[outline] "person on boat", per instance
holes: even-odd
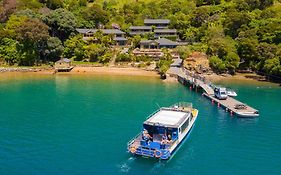
[[[165,149],[165,145],[167,144],[167,140],[168,138],[166,134],[167,133],[163,134],[162,139],[160,145],[160,149]]]
[[[146,129],[144,129],[142,135],[143,140],[148,141],[153,141],[153,137],[150,135]]]
[[[168,137],[166,133],[164,135],[163,133],[162,139],[160,144],[160,148],[163,149],[165,149],[166,145],[171,143],[172,141],[171,136],[169,133]]]

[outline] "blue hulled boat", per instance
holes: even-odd
[[[190,132],[197,118],[198,110],[193,108],[191,103],[180,102],[168,107],[163,107],[151,114],[143,124],[143,131],[140,133],[130,141],[128,142],[127,149],[131,154],[136,155],[148,157],[152,157],[160,159],[166,160],[173,156],[174,153],[181,143]]]

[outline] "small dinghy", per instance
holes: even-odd
[[[227,95],[231,97],[236,97],[237,95],[237,94],[234,90],[228,89],[227,90]]]

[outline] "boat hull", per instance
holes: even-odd
[[[163,160],[167,160],[173,157],[176,152],[187,139],[190,134],[191,133],[197,119],[198,114],[198,110],[194,110],[192,114],[194,116],[193,117],[188,128],[186,128],[185,132],[184,130],[177,140],[170,145],[169,148],[165,149],[151,149],[147,147],[139,146],[134,146],[134,142],[135,142],[138,140],[140,140],[141,134],[140,134],[128,144],[128,152],[138,156],[148,157],[155,158]]]

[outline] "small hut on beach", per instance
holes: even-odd
[[[73,66],[71,64],[71,60],[66,58],[63,58],[61,59],[56,62],[55,63],[55,68],[56,72],[68,72],[72,70],[73,68]]]

